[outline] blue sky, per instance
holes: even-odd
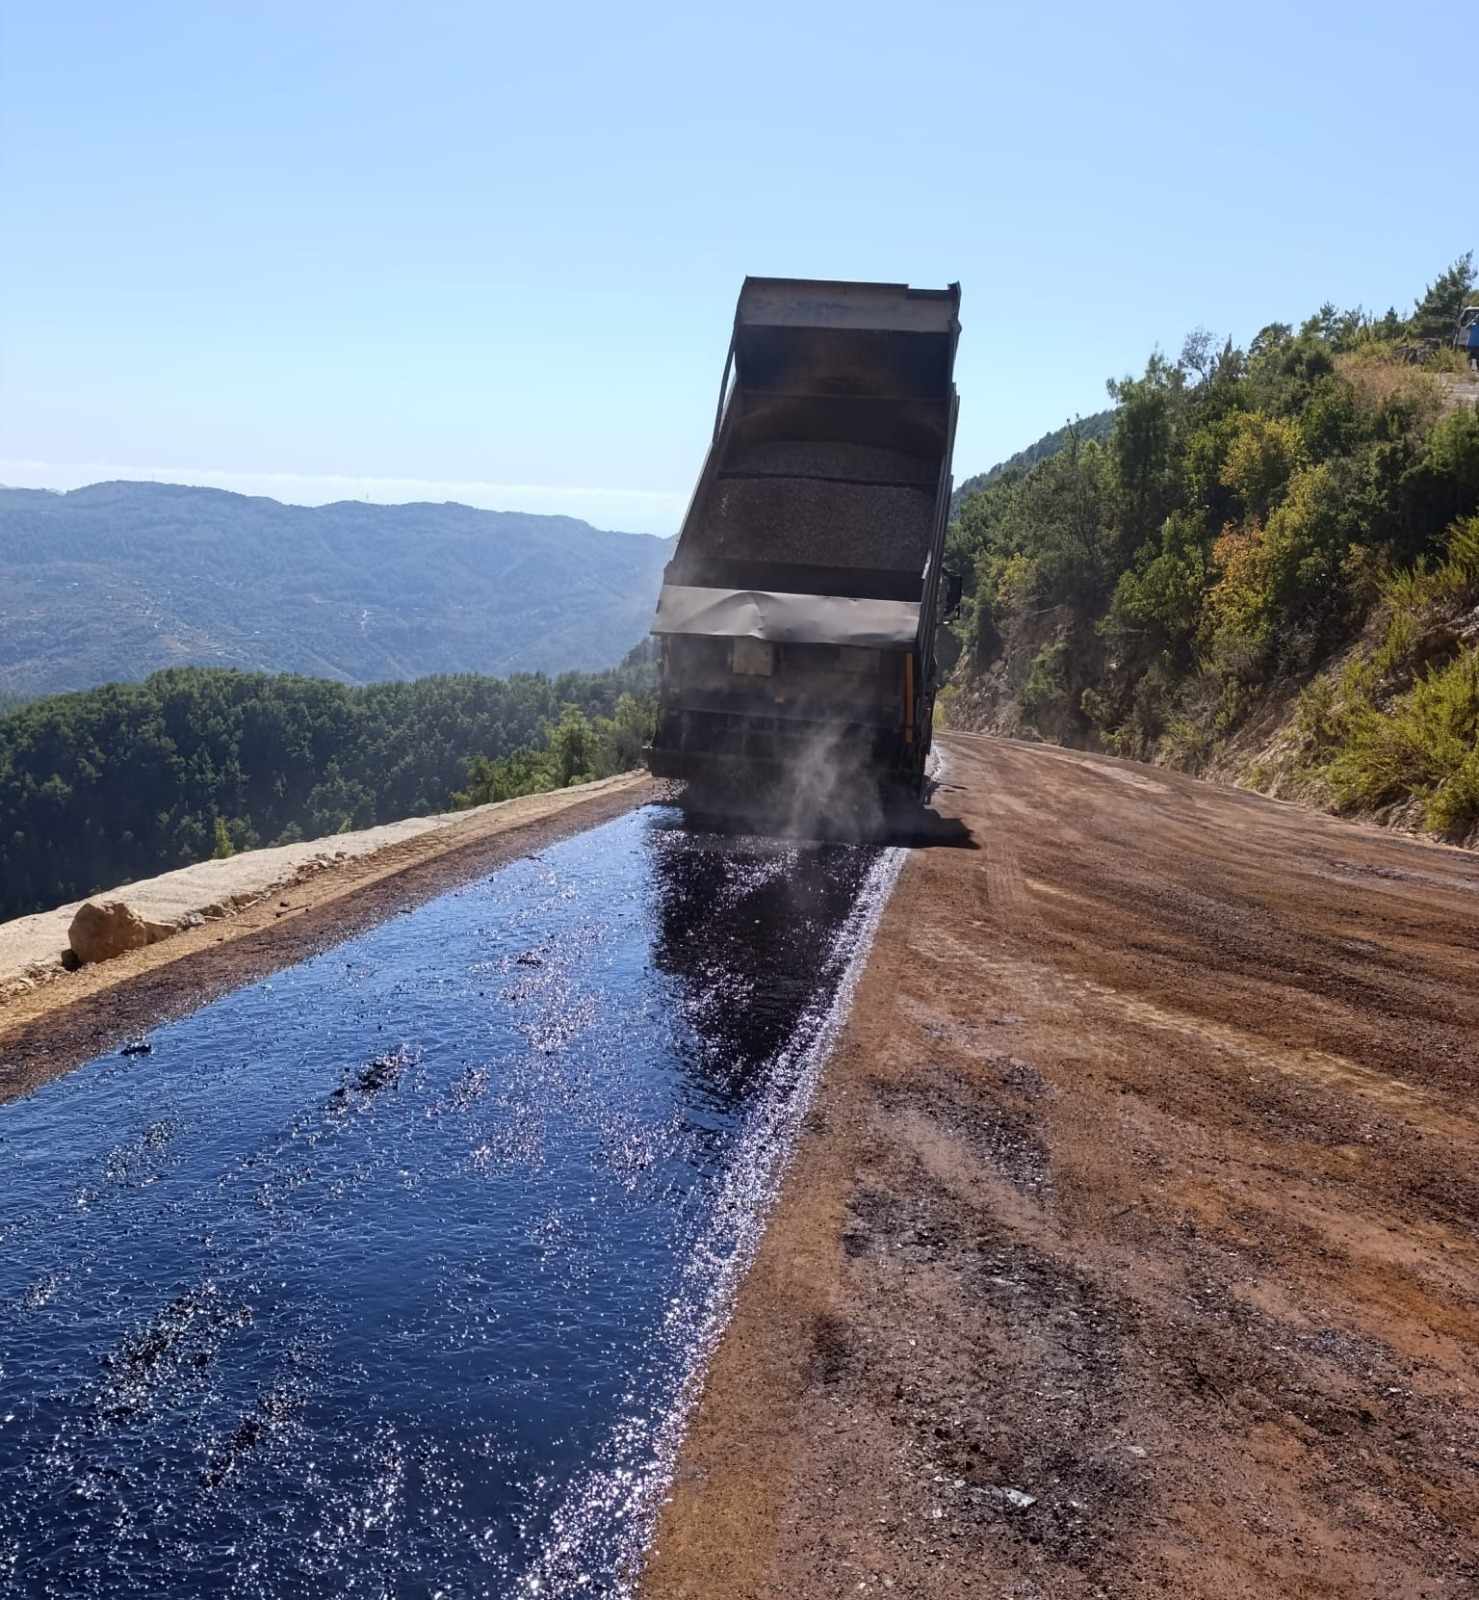
[[[0,195],[8,242],[0,257],[0,481],[65,487],[114,475],[208,482],[291,500],[457,498],[486,506],[565,511],[607,526],[666,533],[676,527],[705,445],[737,287],[744,272],[964,284],[957,477],[979,470],[1104,399],[1104,383],[1201,324],[1244,341],[1270,319],[1298,320],[1322,301],[1402,306],[1475,238],[1462,154],[1472,143],[1472,101],[1455,42],[1467,13],[1439,6],[976,6],[937,4],[560,5],[54,4],[0,0]]]

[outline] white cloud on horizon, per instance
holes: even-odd
[[[312,474],[169,466],[127,466],[111,463],[62,463],[0,459],[0,482],[11,487],[68,490],[107,480],[148,481],[225,489],[244,494],[268,496],[291,504],[314,506],[342,500],[363,500],[381,504],[453,501],[484,509],[570,515],[604,527],[663,536],[676,531],[687,499],[676,491],[495,483],[477,480],[443,480],[339,474]]]

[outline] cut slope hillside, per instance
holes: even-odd
[[[1324,305],[1300,325],[1269,323],[1245,349],[1192,336],[1178,362],[1153,352],[1142,376],[1109,385],[1118,406],[1106,441],[1076,441],[1021,474],[1004,474],[964,498],[947,546],[968,591],[959,627],[964,652],[943,706],[953,726],[1032,736],[1208,772],[1442,835],[1456,842],[1479,838],[1479,420],[1471,399],[1478,387],[1458,352],[1438,346],[1414,362],[1415,340],[1452,323],[1475,289],[1473,259],[1466,254],[1429,286],[1410,319]]]

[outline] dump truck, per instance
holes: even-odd
[[[660,642],[658,714],[648,757],[654,775],[683,780],[706,800],[752,800],[816,787],[918,794],[924,784],[940,670],[936,631],[959,600],[959,580],[945,581],[943,558],[958,400],[952,376],[959,333],[959,285],[927,291],[900,284],[746,277],[739,295],[711,441],[664,580],[652,631]]]

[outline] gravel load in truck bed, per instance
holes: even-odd
[[[894,449],[834,441],[772,440],[737,450],[723,465],[723,474],[755,475],[837,479],[869,483],[903,483],[932,489],[939,479],[939,462]]]
[[[719,480],[694,542],[694,554],[720,559],[920,572],[928,556],[934,503],[933,490],[836,482],[812,477],[762,477]]]

